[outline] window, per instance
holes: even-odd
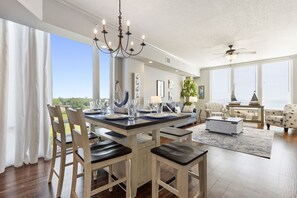
[[[89,103],[92,99],[92,46],[52,34],[51,35],[52,61],[53,94],[53,104],[59,104],[63,106],[70,106],[73,108],[82,108],[84,109],[89,107]]]
[[[263,64],[262,67],[262,102],[265,106],[266,109],[283,109],[284,105],[287,104],[291,103],[291,61],[280,61],[282,62],[278,62]]]
[[[100,51],[100,71],[100,98],[110,98],[110,55],[108,54],[106,54]]]
[[[246,66],[234,67],[234,89],[235,95],[238,101],[239,101],[243,104],[248,104],[251,99],[253,95],[254,91],[256,91],[257,83],[256,84],[257,74],[257,66],[255,65],[248,65],[250,66]]]
[[[225,104],[229,102],[230,100],[231,95],[230,90],[230,69],[228,68],[224,68],[226,69],[216,69],[211,71],[211,101],[215,102],[219,102]]]

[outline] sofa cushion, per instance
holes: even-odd
[[[169,102],[171,103],[167,103],[167,105],[174,113],[176,104],[175,102]]]
[[[183,109],[184,105],[184,103],[182,102],[176,102],[176,106],[180,107],[181,111]]]

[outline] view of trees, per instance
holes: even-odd
[[[56,105],[67,106],[73,108],[78,108],[85,109],[89,108],[90,104],[90,102],[93,100],[90,98],[64,98],[58,97],[60,98],[54,98],[53,100],[53,104]]]

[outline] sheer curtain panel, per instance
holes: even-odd
[[[50,34],[38,30],[1,19],[0,20],[0,65],[0,154],[0,173],[4,172],[5,167],[13,165],[17,167],[27,164],[32,164],[37,162],[39,157],[46,159],[50,159],[51,154],[49,134],[49,122],[46,104],[51,102],[51,68],[50,45]]]

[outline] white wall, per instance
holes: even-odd
[[[180,96],[182,83],[184,79],[184,77],[173,73],[161,70],[145,65],[144,70],[144,96],[145,100],[144,103],[147,104],[149,98],[156,95],[156,86],[157,80],[160,80],[165,81],[165,96],[166,97],[162,98],[163,103],[168,101],[168,91],[171,91],[172,95],[173,96],[172,101],[181,101],[181,100]],[[168,88],[168,80],[172,80],[173,82],[173,88],[171,89]]]
[[[133,83],[134,83],[133,78],[134,78],[133,74],[135,73],[139,73],[140,75],[140,101],[142,105],[144,100],[143,95],[144,89],[143,89],[144,69],[144,63],[140,61],[134,59],[128,58],[124,58],[126,59],[122,59],[122,87],[124,91],[128,91],[129,93],[129,99],[133,99],[134,98]]]
[[[149,97],[156,95],[156,81],[159,80],[165,81],[165,97],[161,99],[164,103],[168,101],[168,91],[172,91],[173,101],[180,101],[181,84],[185,77],[178,75],[174,73],[162,70],[146,65],[142,62],[131,58],[127,58],[125,59],[118,59],[116,64],[115,73],[116,75],[115,80],[119,80],[122,86],[122,91],[129,91],[130,99],[134,98],[133,85],[134,81],[133,80],[133,73],[139,73],[141,78],[140,79],[140,92],[141,96],[140,100],[141,104],[147,104]],[[172,80],[174,85],[172,89],[168,89],[168,80]],[[119,77],[118,73],[121,73],[121,77]]]

